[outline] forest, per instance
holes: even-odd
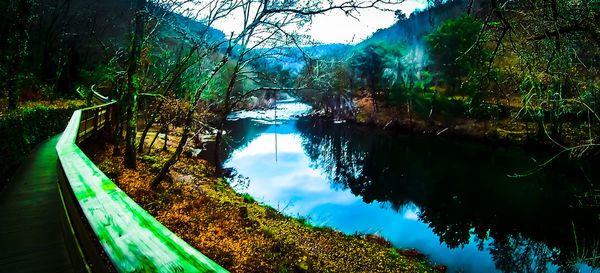
[[[600,0],[422,0],[425,8],[406,13],[398,7],[413,0],[288,1],[284,0],[6,0],[1,2],[0,35],[0,140],[0,193],[10,186],[18,168],[41,142],[63,131],[74,110],[94,106],[99,95],[114,104],[108,129],[99,140],[83,142],[80,146],[99,169],[140,206],[186,242],[230,272],[485,272],[464,264],[456,265],[408,243],[396,243],[386,232],[348,231],[312,219],[299,210],[291,214],[260,198],[268,193],[249,193],[256,178],[233,161],[264,135],[274,135],[274,161],[285,169],[288,133],[302,139],[298,144],[311,169],[321,174],[328,188],[347,191],[367,204],[382,203],[399,213],[414,205],[419,208],[418,218],[446,249],[463,248],[474,240],[489,245],[495,272],[591,272],[599,267],[600,175],[595,169],[600,151]],[[363,12],[374,9],[394,15],[394,23],[358,41],[326,44],[308,34],[317,17],[337,12],[359,22]],[[274,119],[258,119],[249,124],[239,120],[244,113],[274,114]],[[285,116],[289,101],[310,107],[306,112]],[[517,261],[519,250],[537,248],[530,261]],[[552,217],[537,211],[554,211]],[[236,31],[223,30],[224,23]],[[540,223],[553,227],[540,230]]]

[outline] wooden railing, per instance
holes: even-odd
[[[123,192],[81,151],[77,145],[93,136],[101,134],[108,126],[114,117],[113,110],[115,103],[111,102],[106,104],[75,111],[56,147],[58,154],[59,191],[62,198],[65,212],[64,229],[72,250],[71,257],[76,271],[87,272],[226,272],[224,269],[190,246],[157,221]]]
[[[81,112],[81,118],[79,123],[78,134],[77,132],[76,143],[78,144],[89,138],[105,127],[106,123],[112,121],[113,117],[113,109],[114,103],[106,104],[88,108]]]

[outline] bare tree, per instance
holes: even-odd
[[[215,66],[210,74],[194,95],[187,113],[183,134],[175,153],[169,158],[151,184],[155,188],[165,176],[168,170],[178,159],[186,143],[193,118],[193,113],[202,93],[220,69],[230,62],[233,67],[228,82],[224,87],[223,94],[219,104],[220,111],[216,127],[216,146],[218,151],[221,144],[224,125],[228,115],[239,101],[236,97],[246,97],[251,93],[262,88],[257,88],[236,94],[236,83],[254,78],[249,70],[249,64],[261,55],[252,53],[261,50],[268,53],[278,46],[293,44],[298,45],[302,37],[297,30],[303,26],[309,25],[315,15],[322,14],[335,10],[340,10],[348,16],[355,17],[359,10],[370,8],[378,8],[383,4],[388,4],[393,2],[376,0],[368,1],[359,1],[351,0],[338,4],[331,1],[324,3],[312,0],[300,2],[286,1],[252,0],[248,1],[222,0],[205,3],[196,3],[200,10],[197,14],[205,14],[204,21],[215,22],[231,14],[240,16],[238,33],[231,33],[229,40],[229,45],[223,54],[222,60]],[[220,168],[217,155],[217,173]]]
[[[124,94],[123,99],[126,115],[125,158],[124,162],[127,168],[135,169],[137,151],[141,150],[136,146],[137,128],[138,97],[141,89],[140,62],[143,47],[148,44],[149,39],[156,33],[166,18],[176,10],[180,10],[187,1],[167,0],[163,0],[153,1],[149,3],[145,0],[135,0],[133,8],[135,15],[133,23],[134,26],[129,51],[129,57],[127,62],[126,77],[126,90]],[[154,89],[161,88],[164,94],[171,89],[173,82],[178,79],[182,72],[190,66],[189,61],[194,55],[195,48],[192,48],[187,56],[177,63],[167,76],[160,80],[153,87]],[[144,129],[144,138],[147,133]]]
[[[126,92],[124,97],[124,101],[126,106],[126,137],[125,158],[124,162],[126,166],[131,169],[136,169],[136,155],[135,144],[137,132],[137,107],[138,87],[136,86],[135,79],[137,73],[144,36],[144,30],[146,19],[146,0],[135,0],[135,4],[133,8],[135,12],[134,27],[129,53],[129,57],[127,71],[127,75]]]

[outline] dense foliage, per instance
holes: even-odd
[[[57,108],[41,107],[26,108],[0,117],[0,139],[2,139],[2,145],[0,145],[0,153],[2,156],[0,159],[0,186],[6,183],[16,170],[19,165],[26,159],[33,148],[38,144],[50,137],[63,131],[74,110],[82,107],[83,103],[77,102]]]
[[[316,110],[339,119],[350,119],[387,128],[399,128],[411,132],[540,144],[553,147],[556,155],[567,154],[573,157],[598,155],[600,123],[600,3],[595,0],[549,0],[429,1],[429,9],[408,15],[396,12],[398,21],[390,28],[377,31],[370,38],[355,45],[330,45],[312,46],[302,31],[311,24],[312,16],[334,9],[354,16],[359,9],[374,7],[359,1],[259,1],[211,1],[207,6],[205,1],[140,0],[133,1],[7,0],[0,3],[5,15],[0,20],[0,57],[0,115],[0,155],[0,176],[3,183],[37,143],[61,130],[76,104],[57,109],[23,106],[29,101],[53,101],[88,96],[97,91],[121,102],[114,123],[114,142],[125,147],[125,163],[132,173],[141,153],[153,154],[152,146],[144,147],[152,129],[160,128],[151,143],[161,134],[164,160],[152,164],[153,176],[132,183],[144,183],[145,195],[160,198],[157,187],[166,180],[191,139],[201,133],[214,134],[216,174],[220,175],[219,144],[225,140],[224,125],[230,112],[242,108],[272,107],[282,91],[299,96],[313,104]],[[448,245],[459,245],[467,240],[472,226],[456,227],[440,225],[451,231],[441,232]],[[238,32],[225,34],[211,27],[218,21],[238,13],[243,15]],[[348,186],[365,184],[354,192],[369,191],[370,178],[365,176],[359,183],[344,183]],[[167,150],[168,137],[174,130],[179,136],[171,150]],[[589,181],[589,194],[597,196],[597,182]],[[183,2],[204,7],[203,12],[187,9]],[[439,163],[437,175],[444,175],[448,160]],[[444,218],[431,210],[422,219]],[[556,157],[535,164],[541,168]],[[388,201],[385,196],[372,199]],[[150,208],[153,201],[144,200]],[[597,210],[597,202],[589,206]]]
[[[488,57],[484,49],[477,42],[478,36],[481,30],[482,25],[480,21],[468,15],[453,19],[445,20],[440,27],[426,37],[432,63],[432,68],[440,73],[439,77],[447,86],[448,94],[451,95],[458,92],[474,97],[476,93],[481,91],[481,87],[472,83],[477,81],[477,74],[482,68]]]
[[[414,123],[419,121],[451,127],[470,119],[480,123],[491,122],[500,131],[492,137],[503,137],[505,132],[510,132],[513,140],[548,144],[577,156],[595,153],[599,131],[598,98],[600,94],[597,60],[600,55],[598,3],[593,1],[572,2],[562,1],[492,1],[477,2],[457,0],[437,4],[426,11],[416,12],[407,17],[401,13],[395,26],[375,32],[372,37],[355,46],[351,54],[342,56],[331,51],[329,63],[338,63],[338,67],[349,66],[349,75],[337,74],[333,66],[320,66],[319,74],[309,78],[316,84],[304,86],[321,89],[328,94],[332,93],[357,99],[359,108],[356,112],[358,120],[386,124],[394,121],[414,127]],[[319,61],[309,61],[299,77],[305,79],[307,74],[313,74]],[[338,89],[321,83],[346,82],[345,77],[350,79],[346,85]],[[374,100],[364,101],[365,94]],[[397,110],[389,110],[387,106],[394,106]]]

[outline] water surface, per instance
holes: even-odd
[[[239,174],[248,177],[249,184],[233,184],[237,191],[246,193],[288,215],[308,218],[312,224],[328,226],[348,234],[371,233],[381,235],[400,248],[415,248],[427,255],[433,262],[448,265],[450,272],[591,272],[594,268],[578,262],[577,257],[594,257],[597,249],[599,221],[597,208],[587,206],[582,196],[590,189],[590,181],[598,181],[598,171],[593,170],[594,162],[561,158],[532,175],[516,178],[510,175],[524,173],[536,168],[536,163],[553,155],[550,151],[531,151],[515,146],[494,147],[484,144],[433,137],[395,135],[386,131],[301,116],[311,108],[291,100],[278,103],[278,108],[264,111],[239,112],[232,115],[227,125],[232,141],[224,153],[227,159],[223,166],[235,168]]]

